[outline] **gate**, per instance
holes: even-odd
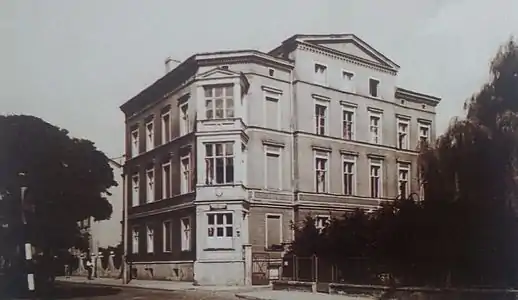
[[[270,258],[268,253],[252,253],[252,285],[269,285],[269,268]]]

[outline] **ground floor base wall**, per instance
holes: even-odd
[[[155,262],[153,263],[133,263],[131,266],[131,275],[133,279],[156,280],[184,281],[193,281],[194,277],[193,263],[191,262],[174,263],[170,262]]]
[[[217,285],[236,286],[245,284],[244,271],[244,261],[196,261],[194,264],[194,282],[198,285]]]

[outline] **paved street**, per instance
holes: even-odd
[[[226,291],[227,292],[220,291],[216,292],[208,291],[163,291],[135,288],[125,288],[101,286],[66,283],[58,283],[53,293],[47,297],[38,299],[61,299],[80,300],[93,299],[128,300],[160,300],[164,299],[173,300],[230,300],[237,299],[232,292]],[[0,294],[0,299],[4,299],[1,296]]]

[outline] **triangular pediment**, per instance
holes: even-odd
[[[322,47],[328,48],[341,53],[352,56],[388,67],[397,70],[400,66],[385,56],[365,42],[353,34],[342,34],[340,35],[300,35],[297,40]]]
[[[240,73],[235,72],[225,69],[218,67],[213,69],[212,69],[198,75],[199,79],[214,79],[223,78],[231,76],[240,76]]]

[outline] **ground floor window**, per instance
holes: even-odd
[[[232,248],[233,246],[232,239],[234,235],[233,218],[233,212],[212,212],[207,214],[207,242],[209,248]]]

